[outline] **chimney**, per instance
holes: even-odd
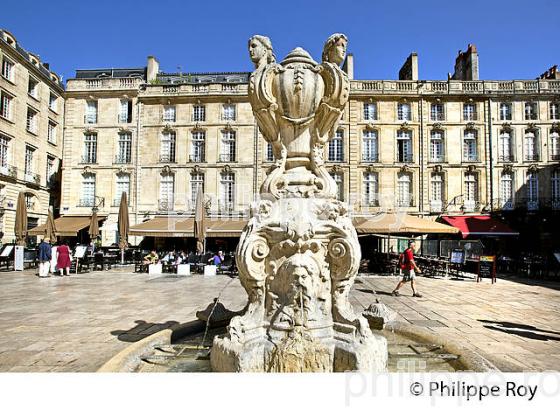
[[[416,52],[412,52],[407,59],[399,71],[399,80],[409,80],[418,81],[418,57]]]
[[[479,79],[479,74],[478,55],[476,47],[474,44],[468,44],[467,50],[463,52],[464,51],[459,50],[458,55],[456,59],[454,73],[452,77],[453,80],[463,80],[467,81]]]
[[[351,54],[347,54],[347,56],[342,68],[344,72],[346,72],[350,81],[354,79],[354,65],[353,54],[349,53]]]
[[[157,59],[153,56],[148,56],[147,69],[147,82],[149,82],[153,81],[157,79],[157,75],[159,72],[159,63]]]

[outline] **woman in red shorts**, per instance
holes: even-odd
[[[57,266],[60,272],[60,276],[64,276],[64,270],[66,271],[66,275],[69,276],[70,274],[71,259],[70,258],[70,249],[65,241],[58,247],[57,251],[58,253]]]

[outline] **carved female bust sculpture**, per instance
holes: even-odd
[[[250,38],[248,44],[250,57],[256,68],[258,68],[266,64],[274,63],[276,60],[275,56],[273,52],[272,44],[269,38],[265,36],[259,35],[255,35]]]

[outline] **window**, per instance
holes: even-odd
[[[175,153],[176,133],[167,131],[162,133],[161,139],[160,154],[160,162],[175,162]]]
[[[430,187],[430,206],[432,212],[442,212],[443,198],[443,174],[435,172],[431,174]]]
[[[4,57],[2,61],[2,76],[6,79],[12,82],[14,82],[15,75],[14,74],[14,63],[9,60],[5,57]]]
[[[478,177],[476,173],[466,173],[465,176],[464,199],[464,212],[473,212],[477,209],[478,197]]]
[[[550,148],[551,160],[560,160],[560,135],[558,131],[551,131],[550,136]]]
[[[48,128],[47,141],[53,144],[56,144],[57,138],[57,124],[49,120],[48,124]]]
[[[407,207],[412,206],[412,178],[410,173],[399,173],[398,178],[397,207]]]
[[[224,104],[223,106],[222,119],[225,121],[235,121],[236,119],[236,109],[235,105],[231,104]]]
[[[513,104],[509,103],[501,102],[499,108],[499,116],[501,121],[511,121],[512,119],[512,105]]]
[[[50,109],[55,112],[57,111],[57,103],[58,99],[57,95],[51,92],[49,98],[49,109]]]
[[[82,194],[80,204],[82,206],[93,207],[95,203],[96,181],[94,174],[89,173],[83,175],[82,184]]]
[[[525,116],[525,120],[537,120],[538,118],[537,103],[535,102],[526,102],[524,108]]]
[[[550,103],[549,114],[550,120],[559,120],[560,118],[560,103]]]
[[[513,209],[513,175],[509,172],[503,172],[500,178],[500,205],[502,209]]]
[[[98,105],[97,101],[93,100],[89,100],[91,101],[87,101],[86,110],[85,123],[88,124],[96,124],[97,122]]]
[[[89,134],[85,134],[84,139],[84,154],[82,159],[82,163],[96,163],[97,141],[97,134],[91,133]]]
[[[11,120],[12,118],[12,107],[13,97],[4,92],[0,92],[0,116],[1,116],[6,119]]]
[[[160,189],[159,210],[173,210],[174,206],[174,174],[170,173],[162,173],[160,179]]]
[[[119,101],[121,102],[120,103],[118,121],[120,123],[130,123],[132,120],[132,101],[127,99],[123,99]]]
[[[28,87],[28,94],[35,99],[37,99],[39,98],[39,94],[38,90],[39,86],[39,82],[32,78],[29,78]]]
[[[26,128],[28,132],[30,132],[34,134],[37,134],[37,112],[34,110],[28,107],[27,112]]]
[[[444,162],[444,136],[443,131],[437,130],[432,130],[430,136],[430,162]]]
[[[2,135],[0,135],[0,162],[1,172],[5,174],[8,170],[8,164],[9,156],[8,158],[9,150],[9,144],[10,140],[11,139],[6,136]]]
[[[512,148],[512,139],[510,131],[502,130],[499,136],[499,147],[498,160],[504,162],[508,162],[513,161]]]
[[[463,119],[466,121],[473,121],[477,120],[477,116],[476,105],[473,103],[465,103],[463,106]]]
[[[52,155],[47,155],[46,168],[46,177],[47,185],[49,185],[53,183],[54,177],[53,179],[55,172],[56,174],[55,161],[55,157],[51,156]]]
[[[413,155],[412,154],[412,132],[407,130],[399,130],[397,133],[397,162],[412,162]]]
[[[163,121],[166,122],[175,122],[176,120],[176,108],[175,106],[167,105],[169,106],[164,106],[163,113]]]
[[[274,161],[273,148],[272,143],[266,143],[266,161],[270,162]]]
[[[552,173],[551,180],[551,195],[552,205],[553,209],[560,209],[560,171],[555,169]]]
[[[432,103],[431,106],[430,115],[431,121],[445,121],[444,105],[440,103]]]
[[[363,109],[364,108],[363,114],[364,116],[364,120],[369,121],[373,121],[377,120],[377,104],[375,103],[364,103]]]
[[[527,210],[534,210],[538,208],[539,193],[538,192],[538,175],[534,172],[528,172],[527,175],[526,187],[527,191]]]
[[[95,174],[84,174],[82,178],[82,198],[80,202],[80,206],[93,206],[95,203]]]
[[[333,138],[329,141],[328,152],[328,160],[331,161],[339,162],[343,161],[343,140],[344,130],[337,130]]]
[[[26,176],[30,176],[33,175],[34,165],[33,159],[35,150],[36,149],[30,146],[26,146],[25,153],[25,157],[24,172]]]
[[[118,152],[115,163],[120,164],[127,163],[131,162],[132,138],[132,134],[127,132],[123,132],[118,134]]]
[[[538,148],[538,140],[537,135],[538,135],[536,130],[526,130],[525,133],[524,139],[525,161],[539,161]]]
[[[123,193],[127,193],[126,194],[128,198],[130,195],[130,174],[122,173],[117,174],[116,184],[116,188],[114,200],[114,206],[120,205],[121,198]]]
[[[397,106],[397,117],[399,121],[411,121],[412,119],[412,114],[411,105],[407,103],[399,103]]]
[[[378,162],[378,132],[375,130],[366,130],[363,132],[362,151],[362,160],[368,162]]]
[[[221,175],[221,196],[220,200],[222,208],[222,210],[227,211],[233,210],[234,199],[235,187],[235,175],[231,172],[222,172]]]
[[[191,162],[205,162],[205,131],[192,131],[192,149],[190,159]]]
[[[194,209],[196,206],[196,202],[199,190],[203,190],[201,191],[204,192],[204,174],[199,172],[193,172],[191,175],[190,190],[191,188],[191,198],[192,208]]]
[[[236,142],[236,135],[235,131],[227,130],[222,131],[221,151],[220,158],[220,162],[235,162]]]
[[[195,122],[204,122],[205,120],[205,106],[203,105],[196,105],[194,106],[193,107],[193,116],[192,120]]]
[[[336,184],[336,199],[340,201],[344,201],[344,192],[343,179],[343,175],[340,173],[330,173],[331,177],[332,177]]]
[[[378,206],[379,202],[378,201],[378,174],[373,172],[364,173],[363,180],[363,193],[364,205],[369,206]]]
[[[463,143],[463,160],[467,162],[473,162],[478,161],[477,148],[477,132],[473,130],[467,130],[464,132]]]

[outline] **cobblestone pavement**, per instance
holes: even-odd
[[[225,276],[157,277],[114,270],[61,277],[38,279],[34,271],[16,272],[0,272],[0,372],[50,371],[91,372],[96,370],[111,357],[128,345],[164,328],[195,319],[195,312],[205,307],[223,290],[221,299],[228,308],[237,309],[242,308],[247,297],[238,280]],[[424,298],[407,296],[395,297],[389,295],[396,282],[396,277],[359,277],[351,294],[352,302],[359,311],[378,299],[399,312],[402,320],[431,329],[505,363],[511,363],[533,371],[560,370],[560,290],[552,284],[524,283],[502,280],[492,286],[488,281],[482,282],[420,278],[417,285]],[[410,295],[410,288],[403,287],[401,294]]]

